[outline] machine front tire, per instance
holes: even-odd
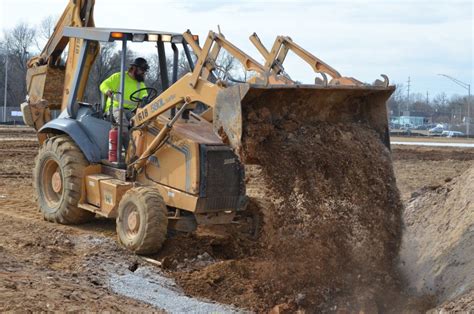
[[[119,204],[116,225],[117,233],[119,241],[124,247],[138,254],[150,254],[158,252],[162,246],[166,238],[168,222],[167,212],[167,208],[165,203],[159,192],[155,189],[147,187],[136,187],[127,191],[122,198]]]
[[[38,204],[45,220],[65,224],[80,224],[91,220],[96,214],[77,207],[81,194],[84,168],[86,168],[89,164],[79,148],[75,144],[72,139],[65,135],[60,135],[46,140],[41,147],[35,160],[35,167],[33,173],[33,181]]]

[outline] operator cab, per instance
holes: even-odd
[[[138,103],[138,108],[144,107],[178,80],[178,67],[180,47],[183,51],[190,69],[194,70],[194,63],[187,43],[182,34],[157,31],[126,29],[119,29],[88,27],[65,27],[63,33],[64,37],[83,39],[75,73],[72,80],[70,92],[68,96],[67,109],[58,118],[68,118],[87,125],[84,129],[87,134],[100,150],[100,157],[95,156],[95,160],[104,162],[107,158],[108,150],[108,133],[114,123],[112,114],[104,112],[106,102],[106,98],[102,95],[100,104],[90,104],[77,98],[78,92],[81,87],[82,78],[87,59],[87,54],[100,42],[104,43],[111,42],[121,42],[121,49],[120,53],[121,61],[120,73],[122,78],[128,69],[127,58],[127,46],[128,42],[137,43],[151,42],[156,44],[160,73],[156,87],[150,86],[145,88],[149,96],[139,98],[141,89],[137,90],[130,96],[130,100]],[[165,44],[170,44],[173,56],[171,81],[169,75]],[[118,167],[120,167],[122,154],[121,135],[119,138]],[[119,130],[118,134],[122,134],[121,130],[124,127],[119,120],[116,124]],[[123,94],[124,84],[123,79],[119,89],[119,94]],[[120,107],[122,111],[124,99],[119,97]],[[172,109],[171,116],[176,113]],[[197,41],[199,37],[192,38]]]
[[[121,42],[121,71],[122,76],[126,72],[127,46],[127,42],[138,43],[143,43],[147,42],[156,43],[157,52],[160,71],[160,93],[157,88],[152,86],[147,87],[148,96],[142,99],[137,96],[140,94],[138,89],[131,98],[132,101],[139,102],[139,107],[143,107],[178,80],[179,47],[181,45],[191,70],[194,70],[194,63],[188,46],[182,34],[157,31],[126,29],[119,29],[88,27],[65,27],[63,34],[66,37],[80,38],[84,40],[82,47],[81,56],[79,57],[77,69],[72,86],[73,91],[70,93],[69,106],[77,106],[75,96],[78,94],[74,92],[78,87],[84,66],[85,54],[91,43],[96,42]],[[170,82],[165,45],[167,43],[171,44],[171,48],[173,52],[172,75]],[[102,109],[105,107],[104,98],[101,102]],[[87,105],[87,103],[82,102],[78,105]],[[198,42],[198,36],[193,37]]]

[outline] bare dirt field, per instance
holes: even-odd
[[[98,219],[93,222],[78,226],[66,226],[45,222],[37,210],[31,180],[31,175],[37,150],[37,143],[33,131],[25,129],[0,128],[0,310],[62,311],[67,310],[111,311],[158,311],[181,312],[194,310],[212,303],[192,303],[194,298],[182,302],[190,302],[187,308],[160,307],[150,294],[143,298],[121,286],[128,284],[133,285],[132,276],[142,284],[158,281],[150,272],[173,278],[185,289],[171,287],[181,298],[191,295],[264,312],[274,305],[280,304],[279,311],[295,311],[299,306],[312,301],[309,297],[320,298],[322,303],[335,304],[323,298],[339,294],[334,291],[315,290],[307,289],[305,285],[316,285],[310,281],[299,286],[300,291],[289,292],[282,286],[277,286],[279,294],[274,294],[273,304],[262,304],[280,282],[268,280],[272,273],[255,274],[255,270],[280,271],[258,257],[262,251],[253,227],[246,224],[229,228],[199,229],[196,233],[171,237],[158,255],[151,257],[162,262],[164,267],[159,268],[120,248],[115,241],[115,221]],[[430,148],[395,146],[393,150],[394,171],[403,202],[407,204],[424,193],[422,187],[429,186],[433,191],[449,183],[467,170],[474,159],[474,149],[464,148]],[[446,300],[440,302],[431,296],[411,299],[402,291],[406,299],[411,300],[403,308],[411,313],[421,313],[442,303],[445,310],[469,310],[473,300],[472,292],[458,297],[458,301]],[[365,280],[380,280],[376,275],[362,279],[358,292],[366,313],[375,313],[377,308],[383,312],[395,312],[383,304],[370,303],[370,291],[363,291]],[[337,271],[346,264],[335,261],[316,260],[317,256],[310,259],[325,267],[333,267],[331,271]],[[263,168],[249,169],[257,184]],[[201,311],[233,311],[239,308],[213,308],[203,307]],[[292,272],[279,275],[282,280],[291,280]],[[345,289],[336,282],[328,285],[332,289]],[[335,306],[329,312],[336,312],[345,308]],[[226,272],[237,278],[222,278]],[[328,215],[328,219],[344,219],[344,215],[336,218]],[[327,251],[334,249],[328,246],[319,248]],[[295,222],[305,217],[291,217]],[[253,205],[260,208],[266,204],[258,203]],[[342,284],[346,279],[335,276]],[[355,301],[347,298],[342,301],[349,303]],[[161,290],[151,287],[158,295]],[[251,184],[249,194],[255,193]],[[255,223],[249,216],[248,223]],[[308,220],[308,226],[316,223]],[[339,243],[344,244],[343,239],[337,239]],[[320,276],[321,281],[330,279]],[[270,246],[265,252],[274,250]],[[274,256],[279,259],[286,256]]]
[[[232,308],[216,306],[212,303],[189,298],[178,288],[167,282],[160,268],[143,260],[120,247],[116,242],[115,220],[100,219],[78,226],[65,226],[44,221],[36,204],[31,180],[34,161],[38,147],[35,135],[32,131],[21,128],[16,132],[11,128],[0,128],[0,311],[71,311],[149,312],[161,312],[162,308],[155,303],[166,305],[166,300],[147,298],[145,302],[139,300],[148,296],[144,290],[153,289],[149,293],[158,292],[167,297],[169,306],[164,306],[168,312],[188,312],[194,310],[205,312],[215,312],[232,311]],[[184,236],[181,242],[178,238],[172,238],[162,250],[163,255],[179,255],[183,259],[196,257],[207,249],[211,253],[210,240]],[[143,282],[161,281],[159,285],[144,287]],[[188,244],[187,250],[176,251],[176,240],[184,249]],[[134,285],[140,285],[144,292],[136,293]],[[187,261],[186,267],[196,266],[194,261]],[[171,303],[181,299],[181,307]],[[195,246],[194,242],[199,242],[201,246]],[[159,275],[154,278],[154,273]]]
[[[400,145],[392,148],[394,170],[402,199],[406,201],[412,197],[412,193],[416,194],[418,190],[426,186],[439,186],[461,174],[473,164],[474,158],[474,148],[436,147],[404,146]]]
[[[391,141],[394,142],[422,142],[441,143],[464,144],[474,144],[474,139],[470,138],[449,137],[433,136],[425,136],[421,137],[413,136],[391,136]]]
[[[123,297],[111,292],[99,273],[105,271],[93,263],[93,259],[101,256],[105,260],[114,261],[109,256],[121,257],[114,260],[126,269],[127,263],[132,264],[134,258],[114,245],[105,245],[106,241],[96,241],[94,234],[106,239],[114,236],[113,222],[102,220],[78,228],[51,224],[44,221],[36,206],[31,179],[31,174],[38,145],[33,132],[22,129],[18,132],[14,132],[10,129],[1,129],[0,134],[0,285],[0,311],[16,311],[20,310],[41,311],[87,310],[94,311],[145,311],[154,309],[147,304]]]

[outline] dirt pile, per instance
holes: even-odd
[[[411,293],[418,294],[436,294],[439,304],[469,293],[471,290],[471,303],[474,285],[474,195],[471,190],[474,185],[474,167],[471,167],[460,176],[448,181],[442,185],[427,187],[415,193],[415,197],[410,200],[403,215],[404,221],[404,231],[401,252],[400,250],[401,268]]]
[[[259,240],[253,243],[249,255],[238,254],[232,259],[216,263],[198,270],[178,275],[178,281],[188,293],[261,311],[280,304],[282,309],[295,310],[299,308],[314,311],[332,311],[342,308],[350,310],[364,310],[369,313],[387,310],[389,300],[396,284],[394,277],[394,263],[400,243],[401,221],[401,204],[392,169],[390,153],[380,140],[377,134],[363,123],[332,124],[318,121],[298,122],[292,114],[272,115],[268,109],[263,108],[248,115],[249,123],[244,132],[245,159],[257,161],[260,166],[249,166],[247,170],[247,188],[251,200],[250,209],[261,213],[263,220]]]

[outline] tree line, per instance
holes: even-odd
[[[396,84],[396,90],[387,103],[389,115],[392,117],[404,116],[407,111],[409,111],[411,116],[417,116],[424,117],[431,123],[436,123],[461,124],[465,122],[468,115],[468,96],[453,95],[448,97],[446,93],[441,92],[431,97],[427,94],[425,95],[418,93],[411,94],[409,100],[404,84]],[[474,112],[472,112],[472,104],[474,101],[472,95],[470,100],[471,108],[471,116],[473,116]]]

